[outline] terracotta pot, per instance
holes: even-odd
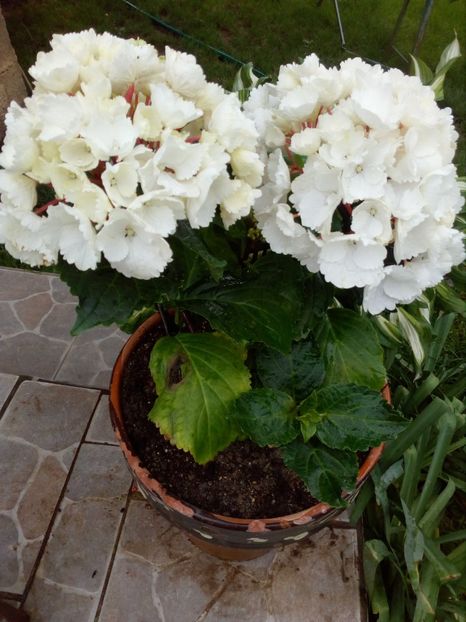
[[[234,518],[213,513],[201,509],[168,494],[164,488],[140,463],[140,459],[133,451],[125,429],[120,400],[120,389],[127,359],[146,332],[160,324],[161,320],[160,314],[155,314],[142,324],[129,339],[118,356],[112,374],[110,389],[110,412],[115,433],[129,468],[141,491],[148,501],[170,521],[187,532],[192,541],[209,553],[225,559],[252,559],[261,555],[271,548],[296,542],[325,526],[329,520],[334,518],[344,510],[320,503],[294,514],[272,518],[248,519]],[[344,493],[343,497],[348,501],[352,501],[383,452],[383,444],[371,450],[359,470],[356,488],[350,493]],[[384,397],[389,400],[389,392],[387,386],[384,390]]]

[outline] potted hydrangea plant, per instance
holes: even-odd
[[[439,110],[430,88],[396,70],[384,71],[355,58],[327,70],[313,54],[300,63],[282,66],[276,83],[256,86],[243,108],[237,95],[207,81],[195,57],[166,48],[164,57],[145,42],[86,32],[53,36],[51,52],[40,53],[30,71],[36,86],[22,108],[13,103],[6,117],[7,133],[0,159],[0,241],[13,256],[33,266],[53,265],[79,299],[74,332],[115,322],[133,335],[115,364],[110,397],[113,422],[125,456],[142,491],[158,508],[207,547],[228,556],[228,547],[248,550],[251,557],[271,546],[301,539],[348,504],[382,451],[383,442],[397,435],[405,423],[381,395],[386,383],[383,352],[370,316],[414,300],[425,288],[435,285],[464,256],[461,236],[452,223],[462,204],[452,160],[457,139],[449,109]]]

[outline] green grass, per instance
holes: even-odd
[[[228,1],[214,0],[173,2],[169,0],[131,0],[134,4],[204,43],[220,49],[245,62],[250,61],[267,74],[274,76],[280,64],[297,60],[315,51],[326,64],[335,64],[350,55],[340,48],[339,34],[332,0],[323,0],[321,7],[316,5],[316,0],[232,0]],[[99,32],[108,31],[123,37],[141,37],[161,50],[166,44],[196,54],[209,79],[217,81],[230,88],[237,66],[218,59],[215,53],[189,39],[174,35],[120,0],[85,0],[75,3],[52,0],[3,0],[2,5],[11,38],[21,64],[25,70],[32,64],[38,51],[47,49],[51,35],[93,27]],[[358,55],[407,70],[407,65],[400,56],[386,46],[401,5],[401,0],[339,0],[348,48]],[[455,28],[462,45],[466,49],[466,14],[464,0],[436,0],[419,54],[429,65],[435,65],[444,47],[452,40]],[[458,129],[463,133],[466,108],[462,79],[466,64],[463,57],[452,70],[447,79],[445,104],[453,108]],[[412,49],[425,0],[412,0],[396,42],[397,48],[407,56]],[[466,171],[466,147],[462,140],[457,157],[457,164],[463,175]]]

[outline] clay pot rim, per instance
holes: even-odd
[[[155,313],[142,323],[129,338],[118,355],[113,369],[110,383],[109,402],[112,421],[117,439],[130,468],[135,474],[138,480],[160,497],[171,508],[187,516],[195,516],[202,521],[228,528],[245,528],[249,531],[255,532],[266,531],[268,527],[277,527],[294,526],[314,521],[320,516],[339,509],[322,502],[295,513],[282,516],[251,519],[231,517],[211,512],[175,498],[168,494],[165,489],[149,472],[146,468],[140,465],[140,459],[133,451],[126,433],[121,410],[120,395],[121,379],[127,359],[147,331],[156,326],[162,321],[159,313]],[[371,449],[365,460],[359,469],[355,489],[359,489],[382,455],[384,448],[384,442],[377,447]],[[382,389],[383,397],[391,404],[391,398],[388,383]],[[342,492],[342,498],[346,500],[351,497],[352,492]]]

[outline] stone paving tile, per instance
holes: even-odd
[[[50,325],[49,315],[74,313],[74,304],[57,302],[52,296],[52,289],[58,277],[42,273],[31,273],[21,270],[0,268],[0,372],[25,375],[51,379],[59,367],[61,361],[73,339],[69,333],[70,323],[66,331],[60,330],[58,324],[55,333],[46,330]]]
[[[99,392],[84,388],[62,386],[34,381],[24,381],[17,389],[0,422],[0,480],[2,487],[0,498],[0,517],[4,524],[0,531],[0,559],[7,558],[8,564],[0,563],[0,590],[19,594],[23,592],[64,485],[70,465],[69,457],[75,453],[99,397]]]
[[[77,337],[71,336],[70,332],[75,320],[76,298],[70,294],[68,287],[54,274],[32,273],[21,270],[0,268],[0,372],[24,375],[82,386],[108,388],[112,368],[117,355],[128,337],[116,327],[99,327],[86,331]]]
[[[104,602],[99,622],[126,622],[131,611],[138,622],[166,621],[187,622],[237,622],[244,619],[250,622],[300,622],[304,620],[342,622],[356,622],[361,619],[357,557],[357,532],[352,529],[325,529],[300,543],[269,552],[264,556],[250,562],[223,562],[201,552],[188,541],[185,535],[173,527],[144,501],[133,499],[130,503]],[[136,605],[130,610],[128,603],[141,603],[141,610]]]
[[[104,443],[116,445],[117,443],[114,430],[111,423],[109,411],[108,396],[105,395],[101,397],[94,415],[86,437],[86,441]]]
[[[31,616],[32,620],[89,622],[93,621],[125,506],[131,479],[125,465],[123,456],[119,448],[107,445],[82,444],[46,548],[37,571],[36,577],[26,600],[25,609]],[[50,592],[50,598],[44,598],[44,589]],[[49,602],[53,597],[53,608]]]
[[[27,601],[25,609],[28,613],[32,613],[31,618],[31,622],[81,622],[93,620],[96,607],[96,600],[94,595],[82,593],[69,589],[65,586],[60,586],[52,582],[36,577],[33,585],[33,589]],[[129,618],[126,622],[131,622]]]
[[[4,404],[9,396],[14,386],[18,379],[18,376],[13,375],[9,374],[0,373],[0,410]]]
[[[117,328],[104,328],[91,329],[81,334],[75,339],[55,377],[57,381],[108,389],[113,365],[116,358],[128,337]]]

